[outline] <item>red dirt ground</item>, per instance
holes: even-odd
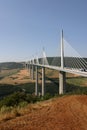
[[[52,100],[45,101],[37,104],[38,106],[37,108],[28,114],[23,116],[17,117],[15,119],[9,120],[5,122],[1,122],[0,126],[0,130],[87,130],[87,96],[84,95],[80,96],[82,95],[77,96],[76,95],[72,96],[66,96],[58,98],[50,99]]]

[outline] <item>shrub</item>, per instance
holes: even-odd
[[[1,107],[5,105],[6,106],[16,106],[20,103],[19,102],[25,101],[26,95],[25,93],[21,92],[15,92],[15,93],[10,95],[6,97],[2,100],[0,102],[0,107]]]
[[[42,97],[42,100],[47,100],[51,98],[53,96],[51,94],[47,93],[46,95]]]
[[[28,103],[34,103],[40,99],[37,97],[37,96],[29,94],[27,94],[23,92],[15,92],[15,93],[10,95],[6,97],[2,100],[0,102],[0,108],[3,106],[19,106],[17,105],[21,106],[24,106]]]
[[[27,94],[26,99],[27,102],[30,103],[34,103],[40,99],[37,97],[37,96],[29,94]]]

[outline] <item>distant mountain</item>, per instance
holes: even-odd
[[[24,68],[24,63],[22,62],[2,62],[4,63],[0,63],[0,69],[19,69],[17,68],[21,69],[19,68]]]

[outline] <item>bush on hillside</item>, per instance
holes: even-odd
[[[19,69],[24,68],[24,63],[20,62],[21,63],[13,62],[3,62],[5,63],[0,63],[0,69],[14,69],[21,68]]]
[[[15,92],[15,93],[10,95],[6,97],[2,100],[0,102],[0,108],[3,106],[19,106],[17,105],[22,104],[23,106],[22,102],[30,103],[34,103],[40,99],[37,97],[37,96],[24,93],[25,92]]]
[[[40,100],[47,100],[53,97],[52,96],[50,93],[45,94],[44,96],[42,96]]]

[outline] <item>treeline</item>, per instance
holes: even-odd
[[[84,68],[87,69],[87,58],[71,57],[64,57],[64,67],[66,67],[78,69]],[[61,57],[47,57],[48,64],[50,65],[57,66],[61,66]],[[42,62],[43,64],[42,59],[39,59],[40,64]]]
[[[78,69],[84,68],[87,69],[87,58],[75,57],[64,57],[64,67],[66,67]],[[45,58],[39,58],[38,60],[40,64],[46,64],[44,65],[48,64],[54,66],[59,66],[60,68],[61,64],[61,57],[49,57]],[[37,63],[37,60],[35,60],[33,61]]]
[[[24,63],[22,62],[19,63],[15,62],[3,62],[5,63],[0,63],[0,69],[19,69],[24,68]]]

